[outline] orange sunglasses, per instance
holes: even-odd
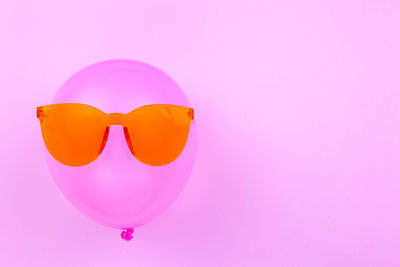
[[[51,155],[58,161],[69,166],[81,166],[91,163],[100,155],[104,148],[107,140],[110,125],[119,125],[123,126],[126,142],[133,155],[141,162],[153,166],[160,166],[168,164],[175,160],[182,152],[186,144],[191,123],[194,118],[194,109],[186,107],[166,104],[153,104],[140,107],[126,114],[118,113],[107,114],[98,109],[86,104],[70,103],[62,103],[43,106],[37,108],[37,117],[40,121],[42,135],[46,146]]]

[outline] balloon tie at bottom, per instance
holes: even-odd
[[[125,230],[121,232],[121,238],[127,241],[130,241],[132,239],[132,235],[134,232],[135,231],[131,228],[127,229],[125,229]]]

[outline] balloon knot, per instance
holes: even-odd
[[[125,229],[125,230],[121,232],[121,238],[127,241],[130,241],[132,239],[132,235],[134,232],[135,231],[131,228],[127,229]]]

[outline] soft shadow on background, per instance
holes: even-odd
[[[349,0],[345,1],[156,1],[17,1],[0,2],[0,111],[2,115],[0,161],[0,266],[360,266],[399,266],[398,252],[400,248],[399,178],[400,172],[400,81],[398,72],[400,59],[400,6],[398,1]],[[199,153],[192,176],[183,192],[170,208],[154,221],[138,229],[131,242],[121,241],[118,231],[93,222],[73,208],[63,197],[52,180],[44,159],[44,148],[34,108],[49,103],[59,86],[73,73],[91,63],[112,58],[124,58],[144,61],[162,69],[181,85],[195,109],[199,141]]]

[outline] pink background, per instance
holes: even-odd
[[[302,266],[306,267],[337,266],[400,266],[400,106],[400,2],[395,0],[275,1],[126,1],[33,1],[3,0],[0,4],[0,111],[2,115],[0,161],[0,266]],[[59,86],[75,71],[93,62],[115,58],[128,58],[147,62],[167,72],[181,85],[196,110],[199,147],[198,157],[192,176],[183,192],[171,207],[157,219],[137,230],[131,242],[121,241],[118,231],[93,222],[73,208],[57,189],[46,166],[38,120],[34,117],[36,106],[48,104]]]

